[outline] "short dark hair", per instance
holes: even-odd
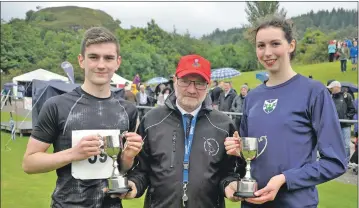
[[[254,38],[254,41],[259,30],[264,29],[270,27],[281,28],[285,35],[285,38],[289,44],[290,43],[294,40],[295,30],[293,22],[289,19],[287,20],[282,16],[281,16],[277,14],[273,15],[267,16],[262,19],[258,20],[255,27],[251,30],[251,32]],[[290,55],[290,60],[294,60],[296,49],[296,45],[294,49],[294,50]]]
[[[120,46],[118,40],[108,29],[101,27],[92,27],[85,32],[81,45],[81,55],[84,56],[86,47],[87,47],[93,44],[108,43],[113,43],[116,45],[117,51],[117,55],[121,54],[120,53]]]

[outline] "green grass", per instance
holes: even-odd
[[[4,147],[6,142],[9,141],[9,134],[2,132],[1,135],[1,208],[44,208],[49,207],[51,195],[55,186],[56,176],[54,171],[49,173],[29,175],[23,172],[21,165],[24,152],[25,152],[28,137],[18,137],[16,140],[9,143],[10,151],[5,151]],[[334,181],[332,181],[318,186],[320,198],[320,203],[319,208],[353,208],[357,207],[357,198],[358,194],[357,190],[357,186],[349,184],[345,184]],[[125,200],[123,204],[125,208],[143,208],[143,198],[139,199]],[[227,207],[232,208],[240,208],[239,203],[227,202]],[[50,148],[48,152],[52,152],[52,148]]]
[[[309,65],[305,65],[293,66],[294,71],[307,77],[310,75],[312,75],[314,79],[319,81],[326,85],[327,81],[331,79],[335,79],[339,81],[344,81],[351,82],[357,85],[358,83],[358,71],[351,71],[351,63],[347,63],[347,73],[340,73],[340,62],[333,62],[331,63],[324,63]],[[254,77],[257,71],[252,72],[243,72],[240,76],[232,78],[233,87],[237,90],[238,94],[240,92],[240,88],[244,83],[248,83],[250,88],[254,88],[262,83]]]
[[[1,111],[1,120],[2,122],[6,122],[10,121],[10,112],[5,112]],[[23,121],[25,117],[18,115],[14,113],[12,114],[13,116],[14,121],[19,121],[19,122]],[[29,117],[24,120],[26,121],[31,121],[31,118]]]

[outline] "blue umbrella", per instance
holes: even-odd
[[[168,82],[168,79],[167,79],[163,77],[156,77],[154,78],[153,78],[147,81],[146,84],[149,85],[161,84],[162,83]]]
[[[268,73],[266,72],[259,72],[257,73],[256,74],[256,79],[260,80],[262,83],[267,80],[268,80]]]
[[[341,82],[342,87],[347,87],[350,91],[354,93],[358,92],[358,86],[354,85],[353,83],[347,82]]]
[[[222,79],[226,79],[231,78],[237,76],[239,76],[241,73],[238,71],[232,68],[219,68],[221,69],[216,69],[212,71],[211,75],[211,79],[215,80]]]

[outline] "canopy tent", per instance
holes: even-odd
[[[19,82],[30,83],[35,79],[40,80],[46,81],[55,80],[60,80],[65,82],[69,82],[69,79],[66,77],[49,71],[42,69],[38,69],[33,71],[32,71],[18,76],[13,78],[13,80],[12,80],[15,85],[13,87],[13,94],[16,98],[17,97],[18,87]]]
[[[115,73],[114,73],[112,78],[111,81],[112,81],[111,84],[122,85],[124,85],[127,81],[131,86],[132,82],[132,81],[126,79]]]
[[[80,86],[80,84],[76,84],[68,83],[61,81],[46,81],[38,80],[34,79],[32,83],[32,104],[31,108],[32,114],[32,122],[33,128],[37,121],[41,109],[46,100],[54,96],[63,94],[64,93],[69,92],[76,88],[76,87]],[[115,99],[124,99],[124,95],[125,93],[123,89],[120,89],[112,87],[111,90],[113,92]]]

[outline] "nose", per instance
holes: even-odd
[[[191,82],[189,86],[187,88],[187,92],[192,93],[196,93],[196,90],[194,82]]]
[[[97,66],[98,69],[105,69],[105,63],[104,58],[100,58]]]
[[[264,51],[264,55],[267,56],[271,56],[272,54],[272,49],[269,47],[265,47]]]

